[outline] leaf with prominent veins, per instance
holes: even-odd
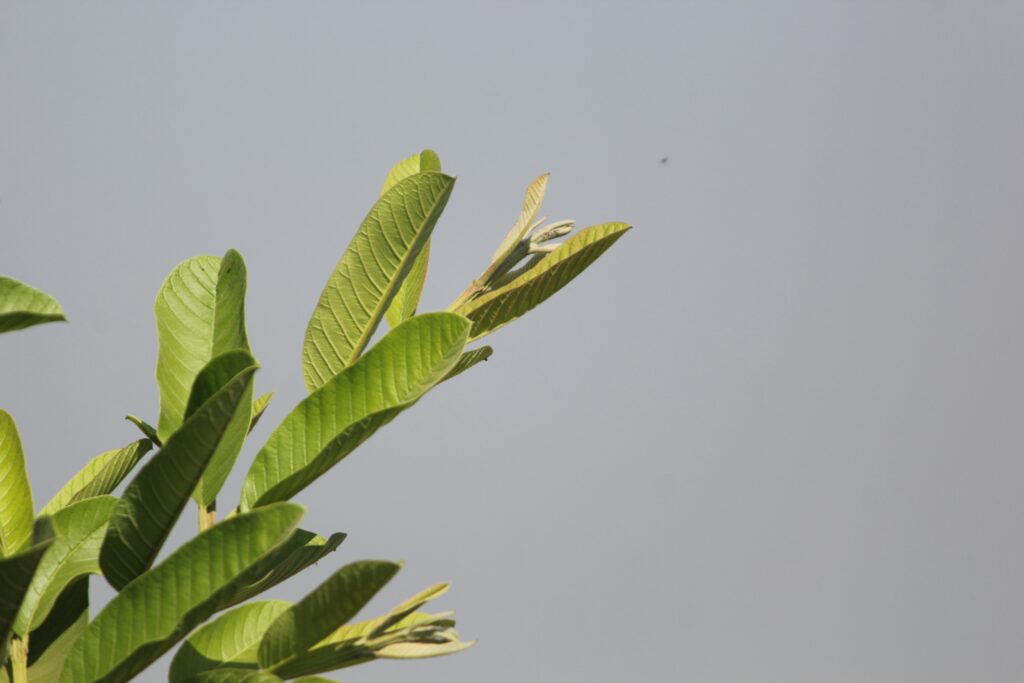
[[[388,190],[376,203],[353,238],[324,288],[307,328],[303,349],[303,370],[306,387],[311,393],[353,363],[364,350],[431,233],[451,193],[455,179],[437,172],[421,172],[400,181]]]

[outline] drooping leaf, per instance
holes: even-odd
[[[14,626],[15,633],[22,635],[40,626],[47,617],[61,593],[72,581],[84,575],[99,573],[99,553],[108,521],[118,500],[112,496],[97,496],[73,503],[55,512],[51,519],[57,538],[50,546],[39,563],[23,601]]]
[[[102,453],[91,460],[63,486],[41,510],[39,515],[52,515],[60,509],[75,502],[111,493],[152,447],[152,442],[147,439],[141,439],[121,448]]]
[[[50,322],[67,320],[59,303],[51,296],[30,286],[8,277],[0,276],[0,333],[22,329],[35,325]]]
[[[159,291],[154,307],[156,317],[159,348],[156,373],[161,405],[158,427],[159,438],[164,441],[182,424],[188,399],[196,376],[217,355],[237,348],[248,350],[244,321],[245,267],[238,253],[230,249],[223,259],[211,256],[201,256],[188,259],[174,268]]]
[[[378,561],[362,561],[345,565],[309,594],[278,617],[266,631],[258,650],[258,661],[262,668],[272,670],[287,663],[290,659],[304,652],[354,617],[371,598],[396,574],[400,567],[397,563]]]
[[[259,668],[256,655],[259,644],[266,630],[276,618],[290,607],[291,603],[280,600],[248,602],[225,613],[201,627],[190,635],[178,650],[170,666],[169,683],[178,683],[204,671],[220,668]]]
[[[27,544],[32,534],[34,511],[31,489],[26,472],[22,447],[16,424],[13,419],[7,412],[0,410],[0,558],[14,555]]]
[[[164,446],[141,470],[128,486],[113,512],[100,554],[100,562],[104,575],[113,587],[120,589],[149,568],[167,537],[248,392],[256,368],[252,366],[242,371],[189,417],[178,431],[167,440]]]
[[[567,240],[532,268],[502,287],[486,293],[456,308],[455,312],[465,316],[473,321],[470,341],[482,337],[524,314],[548,298],[571,281],[593,262],[631,227],[623,223],[608,223],[587,228]]]
[[[387,310],[386,316],[389,326],[393,328],[415,314],[425,282],[428,268],[430,245],[429,239],[414,262],[413,266]],[[433,150],[425,150],[420,153],[409,157],[395,165],[388,174],[381,191],[381,196],[401,180],[424,171],[440,172],[442,168],[438,155]]]
[[[346,534],[337,532],[326,538],[303,529],[297,529],[290,538],[270,555],[264,563],[265,571],[252,581],[241,587],[232,605],[240,603],[275,586],[314,564],[335,550],[346,539]]]
[[[256,457],[245,479],[240,507],[244,510],[276,500],[286,500],[310,484],[401,411],[410,406],[443,377],[457,361],[464,345],[470,323],[461,317],[446,313],[432,313],[414,317],[391,331],[361,359],[340,373],[301,402],[274,431]]]
[[[471,368],[481,362],[488,360],[493,353],[493,348],[486,345],[478,348],[463,352],[455,365],[445,376],[443,381],[447,381]]]
[[[274,391],[263,394],[253,401],[250,424],[248,430],[251,433],[266,410],[274,395]]]
[[[46,620],[30,633],[29,642],[28,673],[29,683],[45,683],[58,680],[66,657],[74,643],[87,626],[89,618],[89,591],[88,576],[81,576],[73,581],[61,594]]]
[[[222,436],[216,449],[192,494],[193,499],[200,505],[207,506],[212,504],[228,476],[241,450],[248,432],[251,418],[253,386],[250,382]],[[186,420],[207,401],[241,372],[256,362],[246,350],[236,349],[215,356],[197,375],[191,391],[185,413]]]
[[[7,648],[17,615],[36,568],[45,552],[54,539],[54,533],[49,518],[40,518],[34,525],[29,546],[18,553],[0,559],[0,662],[6,662]]]
[[[307,390],[314,391],[356,360],[368,344],[372,335],[428,238],[447,201],[455,182],[454,178],[435,172],[421,172],[398,182],[381,197],[371,210],[349,245],[324,289],[307,328],[303,350],[303,372]]]
[[[535,179],[528,187],[521,212],[513,226],[503,239],[492,258],[493,263],[500,264],[526,235],[536,219],[537,214],[544,198],[550,174],[545,173]]]
[[[226,519],[188,541],[165,560],[128,585],[98,614],[72,648],[60,679],[61,683],[119,682],[128,680],[158,658],[199,624],[230,603],[241,587],[255,579],[254,574],[265,570],[261,561],[289,537],[304,512],[304,507],[289,503],[280,503]]]

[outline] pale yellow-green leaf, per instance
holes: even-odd
[[[0,558],[13,555],[26,546],[32,534],[34,511],[31,490],[26,471],[23,450],[17,427],[13,419],[7,412],[0,410]]]
[[[42,323],[66,320],[65,315],[59,303],[49,295],[28,285],[8,277],[0,276],[0,333],[22,329]]]
[[[147,439],[141,439],[121,448],[105,452],[93,458],[61,488],[41,510],[39,515],[51,515],[63,507],[80,500],[111,493],[152,447],[152,442]]]

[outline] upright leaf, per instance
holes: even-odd
[[[545,173],[535,179],[527,189],[522,209],[514,225],[506,235],[493,256],[492,261],[497,264],[501,263],[511,252],[529,231],[534,222],[545,195],[550,173]]]
[[[415,314],[425,282],[428,268],[430,245],[429,239],[414,262],[413,266],[408,275],[403,281],[399,291],[386,311],[386,316],[389,326],[393,328]],[[425,150],[420,153],[409,157],[395,165],[388,174],[381,191],[381,196],[401,180],[424,171],[441,172],[441,164],[438,155],[433,150]]]
[[[7,412],[0,410],[0,557],[7,557],[17,552],[27,544],[32,534],[34,514],[31,490],[26,472],[22,447],[16,424],[13,419]]]
[[[111,496],[100,496],[82,500],[59,510],[50,518],[57,536],[42,558],[26,593],[14,626],[15,633],[23,635],[39,627],[49,615],[51,610],[64,589],[79,577],[100,572],[99,553],[106,527],[118,499]]]
[[[275,619],[290,607],[291,603],[280,600],[248,602],[225,613],[201,627],[189,636],[179,649],[171,663],[169,675],[169,683],[179,683],[199,673],[222,668],[258,668],[257,649],[266,630]]]
[[[163,442],[182,424],[188,399],[195,378],[205,365],[217,355],[235,349],[248,350],[244,322],[245,266],[237,252],[229,250],[223,259],[211,256],[201,256],[188,259],[174,268],[161,288],[154,305],[159,345],[156,374],[161,404],[158,433]]]
[[[284,503],[230,517],[188,541],[161,563],[124,588],[91,623],[72,648],[60,679],[61,683],[119,682],[128,680],[158,658],[199,624],[230,603],[240,588],[265,569],[261,561],[290,536],[304,511],[300,505]]]
[[[0,276],[0,333],[22,329],[35,325],[50,322],[67,320],[59,303],[51,296],[30,286],[8,277]]]
[[[455,312],[465,316],[473,322],[470,341],[482,337],[524,314],[551,296],[578,275],[592,263],[631,227],[623,223],[608,223],[587,228],[568,239],[533,267],[503,286],[480,296],[456,308]]]
[[[354,617],[362,608],[400,569],[400,564],[380,561],[361,561],[347,565],[339,570],[313,591],[278,617],[267,630],[258,648],[258,660],[262,668],[270,670],[287,663],[289,659],[301,654]]]
[[[39,515],[52,515],[59,509],[78,501],[111,493],[152,447],[152,442],[147,439],[141,439],[121,448],[105,452],[92,459],[62,487],[42,509]]]
[[[240,407],[249,408],[243,402],[248,393],[255,367],[249,367],[237,375],[190,416],[131,482],[114,510],[100,554],[100,562],[104,575],[114,588],[120,589],[150,567]]]
[[[303,371],[307,389],[314,391],[356,360],[364,349],[428,238],[447,201],[455,182],[454,178],[435,172],[421,172],[398,182],[385,193],[372,208],[342,257],[323,291],[307,328],[303,350]]]
[[[241,450],[249,430],[251,419],[253,386],[250,382],[216,449],[192,494],[198,504],[208,506],[212,504],[228,476]],[[219,354],[205,366],[196,377],[185,412],[186,420],[208,400],[242,371],[256,362],[247,352],[239,349]]]
[[[277,500],[286,500],[311,483],[402,410],[410,406],[454,366],[464,345],[470,323],[457,315],[445,313],[432,313],[414,317],[391,331],[361,359],[336,376],[301,402],[274,431],[256,457],[244,481],[241,505],[243,510]]]

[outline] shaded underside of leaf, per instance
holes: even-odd
[[[58,598],[67,586],[83,575],[99,573],[99,553],[108,520],[117,502],[113,496],[99,496],[79,501],[57,511],[51,518],[57,537],[40,561],[23,601],[14,629],[17,634],[22,635],[39,627],[48,616]]]
[[[249,602],[224,613],[201,627],[189,636],[179,649],[171,663],[169,675],[169,683],[178,683],[202,672],[218,668],[258,668],[257,648],[266,630],[276,618],[290,607],[291,603],[280,600]]]
[[[258,650],[258,660],[262,668],[271,669],[304,652],[354,617],[371,598],[396,574],[400,567],[398,563],[379,561],[358,561],[341,568],[309,594],[278,617],[267,630]]]
[[[100,560],[104,575],[114,588],[120,589],[151,566],[197,483],[248,391],[256,368],[251,366],[240,373],[196,411],[141,470],[128,486],[113,513],[101,551]]]
[[[225,668],[203,672],[183,680],[182,683],[280,683],[282,679],[271,673],[249,669],[231,668]]]
[[[193,498],[199,505],[208,506],[212,504],[228,476],[241,450],[249,430],[252,412],[253,383],[251,381],[240,399],[233,416],[225,428],[215,451],[202,474],[192,494]],[[197,410],[241,372],[256,363],[251,355],[243,349],[234,349],[216,356],[199,372],[193,384],[185,414],[186,420]]]
[[[105,452],[93,458],[60,489],[57,493],[40,511],[39,515],[51,515],[61,508],[78,501],[111,493],[152,447],[152,442],[148,439],[141,439],[121,448]]]
[[[398,182],[378,200],[355,235],[325,286],[307,328],[303,350],[303,371],[306,385],[310,392],[321,386],[354,361],[361,354],[429,236],[446,203],[454,185],[454,178],[435,172],[421,172]]]
[[[0,276],[0,333],[22,329],[42,323],[67,320],[59,303],[51,296],[26,284],[5,276]]]
[[[15,422],[9,414],[0,409],[0,558],[13,555],[26,545],[31,537],[34,514],[32,495],[25,467],[22,445]]]
[[[87,626],[89,617],[89,591],[88,576],[81,576],[73,581],[60,595],[46,620],[30,633],[29,667],[28,671],[30,683],[54,681],[58,680],[66,657],[74,643]]]
[[[127,680],[154,661],[199,624],[230,603],[241,586],[254,580],[253,572],[261,567],[261,561],[289,537],[304,512],[300,505],[282,503],[228,518],[187,542],[161,563],[125,587],[90,624],[71,650],[60,680],[64,683],[118,682]]]
[[[273,500],[287,499],[311,483],[377,429],[417,399],[447,373],[459,358],[469,327],[469,321],[453,314],[433,313],[414,317],[391,331],[361,359],[336,376],[301,402],[274,431],[256,457],[243,484],[241,508],[248,509]]]
[[[567,240],[533,267],[504,286],[473,299],[454,310],[473,321],[471,341],[490,333],[527,312],[548,298],[571,281],[592,263],[631,227],[623,223],[609,223],[586,228]]]

